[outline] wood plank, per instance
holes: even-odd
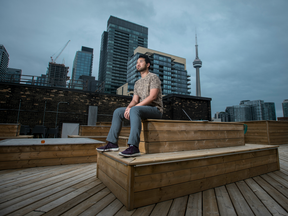
[[[92,196],[71,209],[63,214],[63,216],[76,216],[80,214],[91,207],[92,205],[96,204],[105,197],[109,194],[111,194],[111,191],[107,188],[104,189],[97,193]]]
[[[217,139],[238,138],[243,138],[244,140],[244,135],[243,131],[191,131],[179,131],[181,130],[173,131],[168,130],[164,131],[148,131],[145,135],[145,140],[142,132],[142,136],[140,133],[140,141],[150,142],[161,141],[165,141],[194,140],[202,140]]]
[[[268,163],[272,163],[276,161],[275,155],[268,155],[261,157],[256,157],[243,160],[239,160],[239,161],[220,164],[216,164],[208,166],[203,166],[194,168],[179,170],[168,172],[162,172],[155,174],[148,175],[142,176],[136,176],[135,179],[134,188],[135,192],[157,188],[166,186],[195,180],[200,179],[205,179],[205,178],[219,175],[231,172],[247,169],[264,165]],[[166,164],[162,166],[169,166],[170,168],[170,164]]]
[[[227,190],[229,194],[234,207],[237,214],[237,215],[242,216],[247,216],[254,215],[252,211],[247,203],[239,190],[235,184],[236,183],[232,183],[227,185],[226,186]]]
[[[277,201],[277,203],[281,205],[283,209],[285,209],[287,212],[288,214],[288,199],[273,187],[263,179],[260,177],[258,176],[253,178],[253,180],[259,184],[257,185],[261,185],[261,189],[262,187],[273,199]]]
[[[169,121],[170,120],[163,122],[158,122],[150,121],[152,122],[147,121],[143,121],[144,125],[143,124],[142,130],[148,131],[154,130],[158,131],[175,130],[225,130],[244,130],[243,128],[243,124],[236,123],[236,124],[219,123],[211,122],[206,123],[200,122],[190,122],[192,121],[184,122],[179,122]]]
[[[284,180],[282,182],[285,184],[280,183],[273,178],[266,174],[262,175],[261,176],[261,177],[275,188],[281,193],[288,198],[288,190],[287,188],[288,184],[287,184],[288,182]],[[274,178],[276,176],[276,179],[282,179],[278,177],[274,174]],[[286,188],[285,186],[286,184]],[[273,177],[273,174],[272,175]]]
[[[249,186],[251,189],[264,204],[273,215],[286,215],[287,213],[280,205],[263,190],[255,181],[250,178],[251,179],[246,179],[245,181]]]
[[[151,154],[154,153],[170,152],[179,151],[183,151],[201,149],[217,148],[226,147],[245,145],[244,139],[242,138],[233,138],[229,139],[218,139],[206,140],[202,140],[192,141],[194,140],[188,141],[170,141],[150,142],[140,142],[140,145],[148,145],[149,150],[144,152],[146,152]]]
[[[124,189],[127,191],[128,187],[128,176],[121,172],[116,168],[107,163],[103,160],[99,160],[98,163],[98,169],[105,173],[105,174],[118,184]]]
[[[113,194],[115,194],[120,201],[126,206],[128,205],[127,200],[127,191],[114,181],[108,176],[100,169],[99,168],[98,174],[98,178],[111,190]]]
[[[152,211],[155,205],[156,204],[152,204],[152,205],[145,206],[137,209],[136,210],[133,215],[134,216],[139,216],[150,215],[150,214]]]
[[[216,196],[217,201],[220,215],[223,216],[233,216],[233,215],[237,216],[236,212],[235,211],[229,196],[228,192],[226,190],[225,186],[223,186],[215,188]]]
[[[6,202],[10,200],[12,200],[8,203],[11,205],[11,202],[15,202],[15,201],[11,201],[14,199],[21,196],[21,201],[23,200],[27,200],[28,196],[30,198],[33,196],[40,195],[48,190],[51,190],[57,186],[63,185],[64,183],[68,184],[72,182],[77,181],[82,179],[82,181],[86,174],[86,176],[93,175],[93,171],[82,170],[81,172],[77,171],[73,171],[63,175],[60,177],[55,176],[45,180],[40,181],[36,183],[30,184],[19,189],[16,189],[2,193],[0,195],[1,199],[1,203]],[[77,172],[79,175],[75,177],[73,177]],[[5,204],[1,204],[0,206],[3,207],[3,205],[7,205],[7,203]],[[20,201],[20,200],[16,201],[18,202]]]
[[[106,163],[112,166],[113,167],[114,167],[121,172],[126,175],[130,174],[128,172],[128,167],[108,157],[104,154],[100,152],[98,152],[99,161],[102,160]]]
[[[236,183],[238,187],[241,192],[252,210],[255,215],[260,216],[269,216],[271,215],[269,211],[267,209],[257,197],[253,192],[246,184],[244,181],[240,181]]]
[[[117,199],[116,199],[101,211],[96,215],[102,216],[101,215],[105,216],[106,214],[107,216],[116,214],[121,208],[124,205]]]
[[[168,216],[184,216],[185,214],[186,207],[188,198],[188,196],[184,196],[184,197],[175,198],[173,201],[171,208],[170,208]]]
[[[99,183],[98,185],[83,193],[78,196],[71,199],[55,208],[45,214],[47,216],[52,216],[59,215],[65,212],[81,203],[87,199],[88,199],[99,192],[105,188],[105,185],[99,181]],[[94,201],[95,203],[95,200]]]
[[[63,158],[45,159],[27,160],[8,162],[7,161],[3,162],[0,163],[0,169],[5,169],[24,168],[41,166],[47,166],[62,165],[66,164],[85,163],[90,163],[95,162],[97,161],[97,157],[96,155],[94,156],[77,157],[67,158]]]
[[[168,215],[169,210],[173,201],[174,200],[170,200],[166,201],[157,203],[152,212],[150,216],[164,216]]]
[[[28,199],[22,200],[21,202],[13,204],[14,205],[8,205],[7,207],[0,210],[1,214],[5,214],[13,212],[13,214],[17,215],[18,214],[22,215],[30,212],[48,203],[53,201],[58,198],[62,197],[67,194],[70,193],[76,189],[71,187],[71,185],[77,186],[80,185],[80,186],[86,183],[87,182],[91,182],[91,179],[89,179],[89,174],[87,178],[87,174],[86,176],[81,178],[73,181],[67,184],[64,183],[60,188],[55,188],[51,190],[46,190],[50,188],[49,187],[45,187],[45,193],[38,194],[37,196],[34,196]]]
[[[95,215],[99,213],[101,211],[107,206],[115,200],[116,198],[111,192],[110,194],[106,196],[95,204],[90,207],[80,214],[78,215],[80,216]]]
[[[287,188],[288,188],[288,181],[283,178],[281,178],[281,177],[277,175],[273,172],[274,173],[267,173],[267,175],[271,177],[280,183],[282,184],[280,185],[282,185]]]
[[[62,158],[75,157],[91,156],[95,156],[96,155],[96,151],[86,150],[74,150],[70,151],[58,151],[32,152],[12,153],[0,154],[0,162],[9,161],[29,160],[42,159]],[[104,144],[99,144],[99,146],[102,146]]]
[[[136,209],[129,211],[127,211],[125,206],[124,206],[114,215],[117,216],[129,216],[133,215],[136,210]]]
[[[88,184],[82,185],[77,187],[74,191],[67,194],[59,198],[40,207],[35,210],[37,211],[44,212],[48,212],[57,207],[82,194],[88,191],[94,187],[100,184],[100,180],[96,181],[94,179],[94,181]]]
[[[217,202],[215,196],[214,189],[208,189],[210,190],[203,191],[203,216],[210,215],[219,215],[218,207],[217,206]]]
[[[186,216],[190,215],[197,216],[202,216],[202,192],[197,192],[199,193],[194,193],[189,195],[189,197],[186,210]]]

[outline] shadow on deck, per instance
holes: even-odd
[[[96,176],[96,163],[65,165],[8,170],[0,171],[0,215],[97,215],[204,215],[288,215],[288,144],[279,146],[280,167],[280,171],[272,172],[245,180],[178,198],[139,208],[129,211],[123,205]]]

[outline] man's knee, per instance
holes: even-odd
[[[124,114],[125,110],[125,108],[124,107],[120,107],[120,108],[115,109],[113,113],[113,117],[114,115],[121,116]]]

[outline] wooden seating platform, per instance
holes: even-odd
[[[149,154],[154,153],[159,153],[179,151],[185,151],[203,149],[216,148],[223,147],[240,146],[245,144],[244,137],[244,128],[243,123],[234,123],[198,121],[189,121],[167,120],[148,119],[143,121],[142,122],[142,131],[141,131],[139,148],[141,152]]]
[[[288,122],[282,121],[248,121],[243,123],[247,124],[248,128],[247,132],[245,135],[245,143],[263,144],[272,145],[288,144]]]
[[[55,165],[72,164],[92,162],[97,162],[97,155],[94,148],[101,146],[105,143],[100,141],[84,138],[75,139],[65,138],[46,138],[44,139],[12,139],[0,141],[0,170],[7,169],[24,168],[31,167],[48,166]]]
[[[126,158],[119,156],[117,152],[108,152],[102,153],[98,152],[97,169],[97,176],[127,208],[128,210],[180,197],[228,184],[255,176],[274,171],[279,170],[279,159],[277,146],[263,145],[252,145],[246,144],[246,145],[230,147],[175,152],[148,154],[142,154],[140,157]]]
[[[71,216],[84,215],[88,216],[101,215],[111,215],[119,216],[123,215],[144,216],[169,216],[173,215],[182,216],[187,215],[197,216],[218,215],[222,216],[251,215],[288,215],[288,144],[279,146],[280,166],[280,170],[243,180],[237,182],[176,198],[127,211],[125,206],[115,196],[95,175],[95,171],[96,163],[76,164],[57,166],[51,166],[6,170],[0,171],[0,215],[24,215]]]

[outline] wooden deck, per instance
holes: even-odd
[[[234,183],[185,196],[132,210],[128,212],[125,207],[103,184],[100,180],[96,178],[96,163],[80,164],[31,168],[0,171],[0,215],[97,215],[197,215],[288,215],[288,144],[279,146],[280,164],[280,171],[273,172]]]

